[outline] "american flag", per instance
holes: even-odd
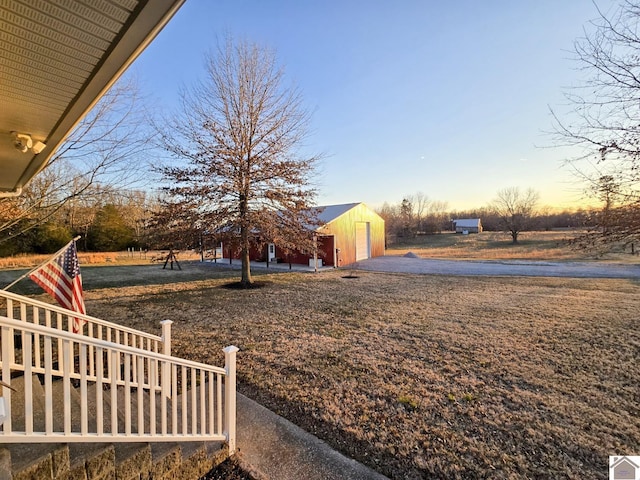
[[[57,302],[64,308],[85,314],[85,308],[83,296],[82,282],[75,244],[73,240],[66,248],[48,262],[29,275],[30,278],[56,299]],[[83,322],[77,318],[73,318],[73,333],[80,333]]]

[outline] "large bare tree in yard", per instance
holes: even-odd
[[[535,213],[535,209],[540,195],[532,189],[521,192],[519,188],[515,187],[511,187],[500,190],[491,205],[492,209],[499,218],[502,228],[511,235],[513,245],[518,243],[518,238],[520,233],[529,229]]]
[[[312,207],[317,193],[310,183],[318,156],[303,154],[302,143],[307,134],[309,114],[303,107],[301,96],[296,88],[284,86],[284,70],[278,66],[274,52],[249,42],[237,42],[227,39],[206,56],[206,79],[182,93],[182,106],[178,115],[160,128],[163,146],[176,159],[173,164],[162,168],[170,196],[171,210],[175,215],[173,221],[212,231],[233,233],[238,240],[242,262],[241,285],[246,286],[253,284],[249,259],[251,246],[273,241],[284,249],[312,250],[313,246],[309,226],[316,224],[316,212]]]
[[[628,0],[622,2],[617,9],[599,15],[585,31],[584,37],[576,40],[574,47],[578,64],[586,79],[584,84],[570,89],[566,94],[571,110],[562,114],[554,112],[559,143],[578,147],[581,153],[567,162],[587,185],[586,192],[603,203],[601,215],[595,215],[596,228],[592,234],[582,239],[585,245],[609,245],[620,242],[627,243],[640,240],[640,2]],[[615,197],[615,206],[611,201]]]

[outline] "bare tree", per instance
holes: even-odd
[[[310,183],[318,157],[301,153],[302,143],[307,133],[309,114],[303,107],[298,89],[283,86],[283,69],[277,66],[274,52],[248,42],[237,42],[227,39],[206,57],[207,79],[183,92],[181,112],[160,129],[163,147],[176,158],[187,163],[162,168],[165,179],[172,184],[166,190],[171,196],[172,209],[183,225],[202,226],[209,230],[237,233],[241,250],[242,268],[241,284],[247,286],[252,283],[249,258],[251,245],[267,241],[276,243],[284,249],[313,249],[309,226],[315,225],[317,212],[312,207],[316,194]]]
[[[444,201],[431,201],[428,206],[428,211],[426,217],[426,223],[425,230],[430,233],[441,233],[443,229],[449,225],[451,216],[448,212],[448,202]]]
[[[431,202],[428,197],[422,192],[418,192],[415,194],[406,196],[405,198],[412,207],[412,219],[415,224],[414,229],[416,233],[424,232],[424,218],[427,210]]]
[[[568,162],[581,179],[589,185],[585,192],[602,200],[603,179],[609,179],[606,183],[610,186],[615,185],[615,195],[618,206],[614,208],[605,200],[606,214],[598,216],[608,225],[598,225],[596,242],[632,241],[640,238],[640,229],[630,227],[639,223],[637,216],[640,203],[640,6],[637,0],[624,0],[612,14],[599,13],[599,17],[585,31],[584,37],[576,40],[574,47],[577,63],[586,76],[586,83],[570,90],[565,94],[572,109],[561,116],[553,111],[559,143],[580,147],[582,153]]]
[[[6,242],[51,219],[68,203],[78,198],[94,198],[107,192],[111,193],[117,188],[126,188],[142,180],[147,166],[144,156],[150,144],[149,130],[144,128],[147,123],[141,103],[138,86],[133,79],[118,83],[109,90],[66,139],[43,170],[30,183],[20,197],[0,198],[0,242]],[[10,216],[3,212],[11,212]]]
[[[396,237],[400,229],[400,223],[399,206],[395,204],[389,204],[388,202],[384,202],[382,206],[375,210],[385,221],[385,245],[391,245],[396,239]]]
[[[496,199],[493,201],[491,206],[495,214],[499,216],[503,229],[511,235],[513,245],[518,243],[518,237],[521,232],[527,230],[531,223],[539,197],[538,193],[532,189],[528,189],[523,194],[516,186],[498,191]]]

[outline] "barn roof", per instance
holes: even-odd
[[[353,208],[361,204],[361,202],[356,203],[340,204],[336,205],[320,206],[316,208],[320,211],[318,218],[323,224],[329,223]]]
[[[474,219],[458,219],[454,220],[456,227],[460,227],[464,228],[471,227],[478,227],[480,224],[480,220],[481,219],[478,218]]]

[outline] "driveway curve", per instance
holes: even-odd
[[[533,276],[587,278],[627,278],[636,279],[640,278],[640,265],[586,262],[508,261],[443,260],[416,258],[401,256],[384,256],[363,260],[350,267],[356,270],[398,273],[448,275],[487,276]]]

